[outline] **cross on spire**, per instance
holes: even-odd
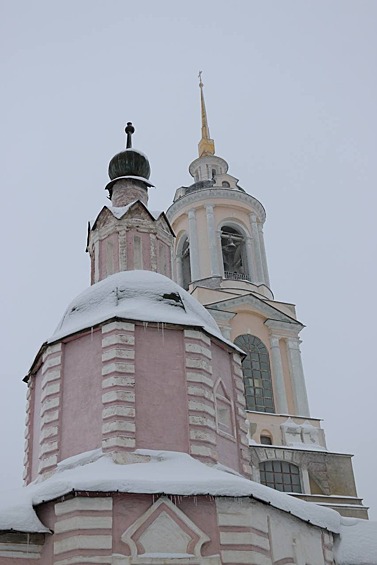
[[[125,129],[125,133],[127,134],[127,138],[126,147],[127,149],[132,148],[132,135],[135,131],[135,129],[131,122],[127,122],[127,125]]]

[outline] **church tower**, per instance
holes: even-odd
[[[244,351],[243,370],[253,480],[281,491],[293,493],[296,497],[333,507],[345,516],[367,517],[367,512],[357,494],[350,455],[331,452],[327,448],[321,420],[310,415],[300,349],[300,333],[304,326],[297,318],[294,305],[275,299],[270,284],[263,232],[266,215],[263,205],[240,186],[238,179],[228,173],[228,162],[215,154],[215,143],[210,137],[202,80],[200,72],[201,136],[198,148],[199,156],[188,167],[194,183],[178,189],[167,214],[176,235],[174,270],[176,280],[204,305],[216,320],[224,336]]]

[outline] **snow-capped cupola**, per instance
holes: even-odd
[[[149,161],[146,155],[137,149],[132,148],[132,135],[135,129],[131,122],[128,122],[125,131],[127,135],[127,142],[126,149],[115,155],[109,163],[108,172],[110,180],[106,187],[109,192],[109,198],[111,199],[113,206],[124,206],[135,200],[141,200],[146,206],[148,202],[148,188],[153,186],[149,181],[151,171]]]
[[[117,154],[111,159],[108,169],[110,180],[106,187],[112,204],[104,206],[93,223],[89,223],[86,249],[91,258],[91,284],[97,283],[108,276],[122,271],[139,270],[155,271],[171,278],[172,272],[171,261],[174,233],[164,212],[151,212],[148,208],[148,188],[152,185],[149,180],[151,170],[148,158],[140,151],[132,148],[131,137],[135,129],[130,121],[125,129],[127,136],[126,149]]]

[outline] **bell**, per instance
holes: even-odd
[[[234,249],[236,246],[232,238],[230,237],[229,236],[228,242],[226,247],[229,249]]]

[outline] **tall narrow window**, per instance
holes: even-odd
[[[228,226],[224,226],[221,230],[221,243],[225,278],[236,280],[249,280],[249,274],[247,266],[245,243],[245,238],[239,231],[232,227]]]
[[[114,246],[112,241],[107,239],[106,244],[106,276],[108,276],[114,273]]]
[[[260,477],[261,483],[269,487],[283,492],[302,493],[302,489],[299,469],[296,465],[283,461],[272,460],[274,461],[268,461],[260,463]]]
[[[140,236],[135,235],[134,238],[134,269],[143,269],[142,245],[142,241]]]
[[[269,355],[267,349],[261,340],[255,336],[246,334],[237,337],[234,343],[245,352],[246,356],[242,363],[246,398],[246,410],[275,413],[275,409],[273,395],[272,382],[269,359]]]

